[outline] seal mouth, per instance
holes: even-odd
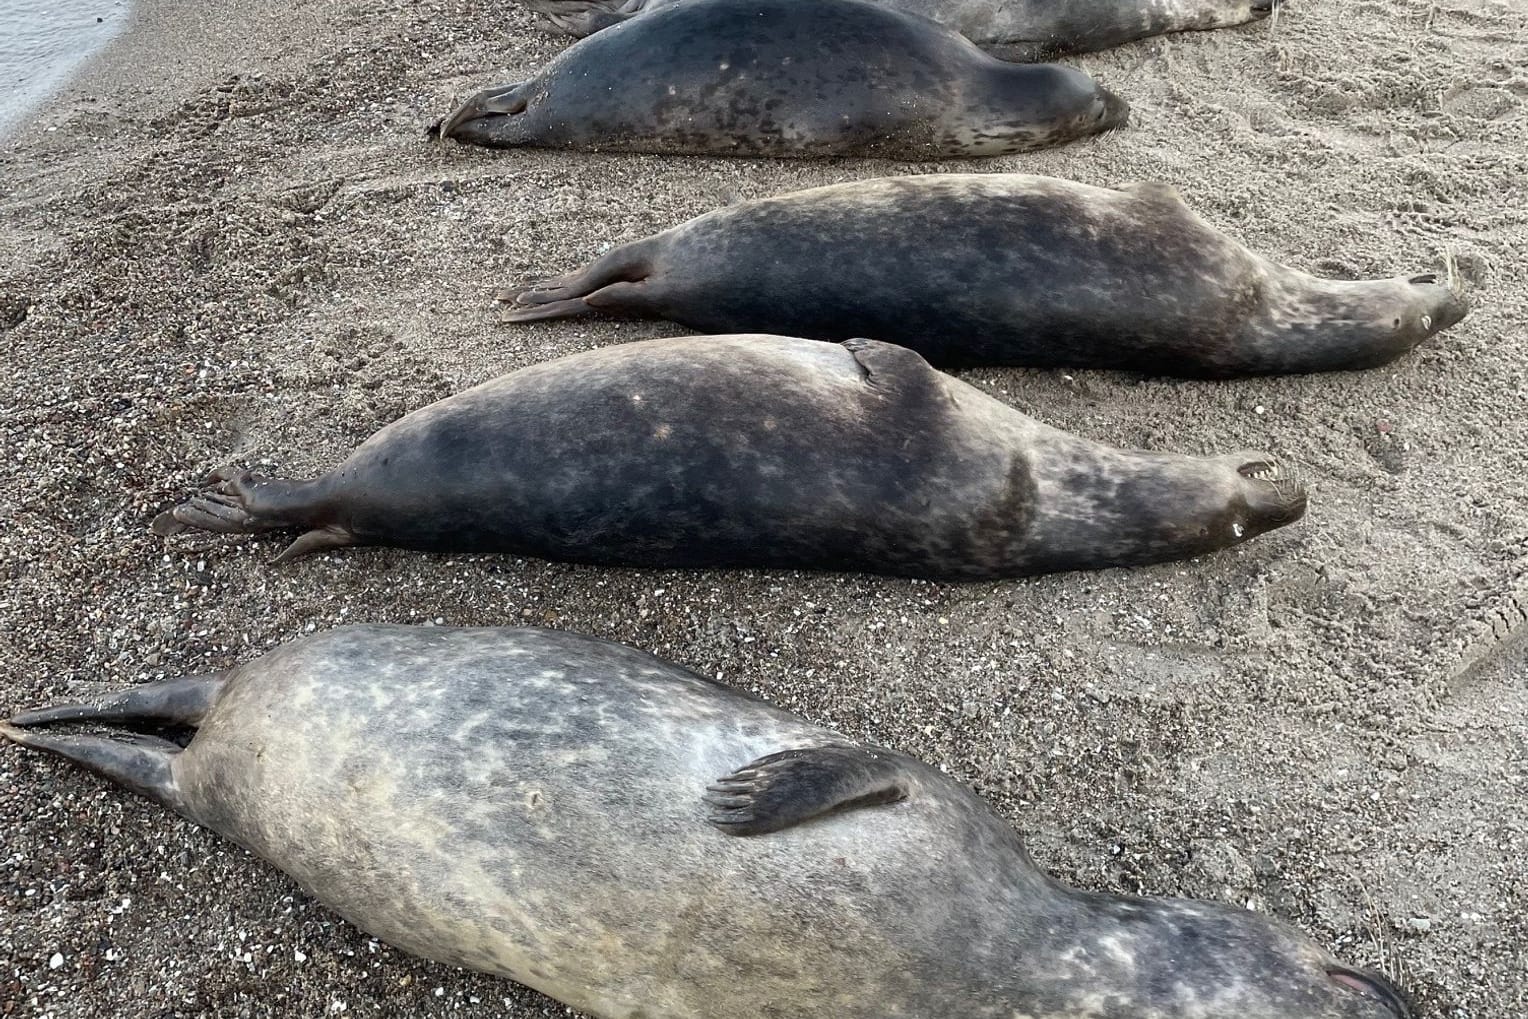
[[[1237,469],[1238,473],[1246,478],[1254,480],[1276,482],[1290,479],[1280,464],[1270,459],[1259,459],[1243,463]]]
[[[1415,1013],[1406,995],[1388,979],[1378,974],[1339,967],[1328,969],[1328,976],[1337,984],[1384,1004],[1398,1019],[1414,1019]]]
[[[1253,0],[1250,6],[1251,13],[1260,17],[1267,17],[1282,5],[1282,0]]]

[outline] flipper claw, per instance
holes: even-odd
[[[779,831],[829,813],[905,800],[910,791],[910,774],[904,759],[890,752],[847,745],[827,746],[789,750],[763,757],[712,783],[703,799],[713,812],[708,819],[712,824],[732,835],[755,835]]]

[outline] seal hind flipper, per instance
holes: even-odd
[[[181,750],[178,745],[158,737],[136,734],[115,737],[75,734],[55,735],[22,728],[14,718],[11,723],[0,723],[0,735],[21,746],[50,752],[67,759],[147,798],[182,812],[182,799],[170,763]]]
[[[707,820],[728,834],[740,836],[773,833],[830,813],[897,802],[909,796],[908,772],[904,760],[888,752],[844,744],[781,751],[754,761],[709,787],[703,800],[715,810]]]
[[[226,672],[177,678],[151,683],[110,694],[91,702],[56,706],[23,711],[10,720],[14,726],[30,726],[79,721],[103,722],[152,721],[194,726],[199,724],[221,692],[227,680]]]
[[[554,318],[575,317],[594,311],[611,311],[632,314],[649,314],[653,309],[652,285],[654,272],[653,248],[661,242],[662,234],[613,249],[581,269],[523,289],[503,288],[496,295],[496,299],[511,306],[500,319],[505,322],[528,322]]]
[[[255,533],[297,527],[311,528],[288,547],[274,562],[281,563],[310,552],[355,544],[355,537],[350,531],[325,519],[320,506],[314,499],[310,483],[268,479],[250,472],[225,469],[210,476],[208,488],[179,505],[158,515],[151,525],[154,532],[163,537],[194,529],[223,533]]]
[[[426,135],[445,141],[461,125],[470,121],[491,116],[512,116],[524,112],[529,104],[522,92],[524,81],[483,90],[471,97],[448,116],[430,127]]]
[[[539,26],[547,31],[577,38],[583,38],[634,16],[642,10],[642,5],[621,0],[523,0],[525,6],[539,16]]]

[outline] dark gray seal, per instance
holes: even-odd
[[[962,581],[1180,559],[1233,545],[1299,518],[1305,509],[1305,492],[1261,452],[1202,459],[1163,453],[1125,452],[1052,429],[932,367],[910,350],[867,340],[837,345],[781,337],[737,336],[656,340],[595,350],[528,367],[414,412],[376,433],[336,468],[313,481],[282,481],[233,472],[154,522],[161,535],[190,527],[230,533],[307,529],[282,557],[347,545],[381,544],[428,550],[495,551],[606,565],[839,569]]]
[[[526,289],[506,289],[507,320],[521,322],[599,312],[663,317],[706,332],[772,332],[832,341],[864,335],[913,348],[937,366],[1012,365],[1130,369],[1159,375],[1220,376],[1371,368],[1394,359],[1466,316],[1467,303],[1431,274],[1369,281],[1325,280],[1265,259],[1203,221],[1165,184],[1138,184],[1116,190],[1025,174],[904,176],[834,185],[722,208],[654,236],[615,248],[578,272]]]
[[[433,129],[440,137],[499,147],[525,146],[664,153],[793,157],[854,155],[923,160],[1001,155],[1061,143],[1123,124],[1127,105],[1079,70],[1053,65],[1017,65],[996,60],[953,31],[925,19],[858,0],[688,0],[599,33],[569,48],[529,81],[487,90],[473,97]]]
[[[1164,33],[1232,27],[1268,17],[1277,0],[997,0],[878,0],[893,9],[919,15],[952,28],[988,52],[1007,60],[1034,61],[1067,54],[1100,50]],[[547,29],[580,38],[679,0],[523,0],[526,6],[540,14]]]
[[[1185,900],[1130,898],[1071,889],[1037,871],[1014,830],[968,789],[914,758],[864,745],[637,650],[563,632],[355,625],[306,637],[218,675],[147,684],[89,704],[24,712],[0,728],[11,741],[64,756],[217,831],[288,873],[313,897],[369,933],[409,953],[519,981],[601,1019],[806,1019],[1079,1019],[1397,1019],[1410,1015],[1401,994],[1384,978],[1349,968],[1286,924],[1230,906]],[[77,722],[197,726],[187,748],[159,738],[60,734],[40,726]]]

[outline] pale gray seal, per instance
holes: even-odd
[[[1053,145],[1118,126],[1127,119],[1128,105],[1079,70],[1055,65],[1018,65],[996,60],[951,30],[923,18],[856,0],[687,0],[597,34],[567,49],[531,80],[481,91],[431,130],[441,137],[497,147],[526,146],[638,152],[793,157],[854,155],[916,160],[993,156]]]
[[[617,247],[577,272],[529,288],[505,289],[509,321],[529,321],[599,312],[663,317],[706,332],[773,332],[825,340],[867,336],[911,347],[939,366],[1012,365],[1130,369],[1159,375],[1220,376],[1369,368],[1392,360],[1466,316],[1466,301],[1430,274],[1365,281],[1321,279],[1262,257],[1202,220],[1165,184],[1136,184],[1117,191],[1028,174],[917,175],[846,183],[725,207],[648,238]]]
[[[190,527],[230,533],[296,528],[307,530],[281,557],[348,545],[382,544],[429,550],[495,551],[607,565],[840,569],[957,580],[1157,562],[1223,549],[1300,517],[1306,494],[1267,454],[1252,452],[1203,459],[1164,453],[1123,452],[1048,427],[942,372],[907,349],[862,339],[839,345],[782,337],[678,337],[602,348],[521,369],[410,414],[375,434],[337,467],[315,480],[292,482],[227,471],[208,490],[155,520],[161,535]]]
[[[891,8],[926,17],[957,31],[988,52],[1008,60],[1033,61],[1066,54],[1096,51],[1164,33],[1225,28],[1267,18],[1278,0],[1007,0],[878,0]],[[581,38],[678,0],[521,0],[543,18],[547,29]]]
[[[1071,889],[1037,871],[1014,830],[966,787],[913,758],[865,745],[633,649],[557,631],[355,625],[306,637],[220,674],[144,685],[89,704],[24,712],[0,728],[10,740],[71,759],[226,836],[288,873],[312,896],[370,934],[412,954],[517,980],[600,1019],[956,1019],[1401,1019],[1409,1014],[1403,996],[1383,977],[1349,968],[1285,923],[1230,906],[1185,900],[1130,898]],[[160,738],[64,734],[41,727],[61,722],[196,726],[186,749]]]

